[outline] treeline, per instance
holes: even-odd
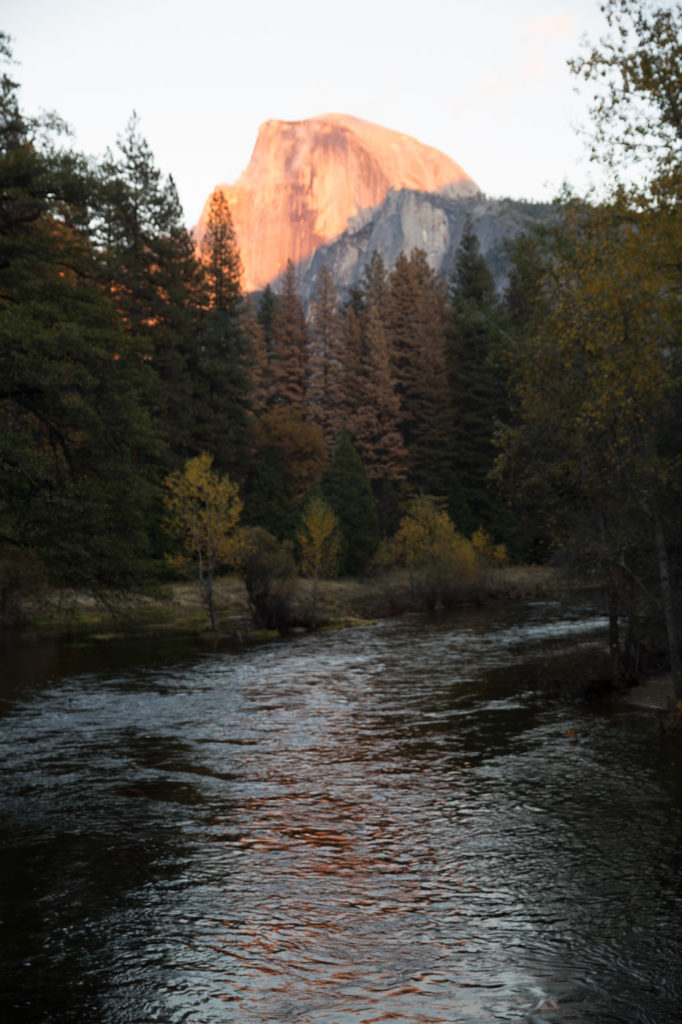
[[[644,0],[608,0],[602,7],[609,32],[571,64],[573,72],[594,86],[592,156],[606,175],[607,197],[589,202],[565,193],[555,229],[519,242],[509,292],[509,392],[512,415],[500,434],[496,471],[507,487],[539,510],[555,558],[600,581],[605,591],[614,674],[637,675],[666,651],[678,701],[682,699],[682,672],[679,649],[680,587],[682,568],[682,224],[682,5],[659,7]]]
[[[340,523],[339,571],[353,574],[366,570],[382,539],[394,533],[412,498],[431,495],[467,536],[481,524],[498,538],[514,542],[514,521],[487,479],[493,460],[491,426],[504,410],[504,389],[493,351],[501,316],[491,280],[471,229],[465,234],[450,288],[432,272],[422,251],[401,257],[390,271],[375,254],[358,289],[340,305],[330,273],[322,272],[311,311],[305,312],[290,265],[280,294],[243,295],[240,262],[229,209],[220,191],[212,197],[207,227],[198,253],[184,223],[174,183],[159,172],[134,116],[112,150],[98,163],[66,147],[57,117],[30,118],[19,108],[17,83],[4,73],[0,106],[0,596],[6,619],[23,588],[41,582],[94,590],[134,587],[164,571],[174,541],[165,526],[164,481],[200,453],[211,454],[213,469],[239,486],[243,525],[261,528],[281,543],[294,543],[310,488],[320,487]],[[4,57],[10,59],[9,41],[2,36]]]
[[[342,298],[324,269],[309,312],[302,305],[291,264],[280,292],[245,297],[229,209],[220,193],[215,193],[199,254],[185,227],[173,182],[162,178],[133,118],[114,151],[98,164],[56,145],[57,122],[27,118],[18,107],[16,84],[3,75],[0,120],[0,592],[5,617],[19,590],[33,579],[90,589],[133,586],[158,574],[174,544],[166,526],[168,485],[205,453],[219,479],[237,487],[241,524],[255,532],[272,565],[291,547],[310,565],[310,508],[329,508],[338,527],[335,561],[340,572],[361,573],[371,564],[383,539],[394,553],[433,522],[432,536],[480,537],[491,551],[502,542],[514,558],[556,559],[605,586],[615,672],[638,674],[645,656],[665,647],[682,698],[678,634],[682,539],[682,369],[680,363],[682,328],[682,119],[682,10],[631,0],[607,0],[603,9],[612,34],[574,63],[573,71],[595,86],[594,154],[613,185],[604,199],[561,196],[555,222],[516,244],[508,290],[499,298],[469,225],[447,282],[434,275],[422,251],[402,254],[391,268],[375,253],[358,288]],[[259,579],[258,556],[252,549],[253,580]]]

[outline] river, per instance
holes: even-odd
[[[589,703],[541,698],[528,688],[524,667],[529,658],[603,641],[606,624],[587,611],[534,602],[513,608],[471,609],[436,617],[410,616],[349,630],[294,637],[236,651],[157,641],[16,648],[0,662],[1,862],[3,898],[1,913],[2,1024],[222,1024],[226,1022],[350,1024],[520,1021],[677,1024],[682,1020],[682,757],[679,740],[662,739],[657,715],[604,700]]]

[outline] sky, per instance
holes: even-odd
[[[214,185],[234,182],[248,164],[260,124],[268,119],[297,120],[329,112],[350,114],[405,133],[439,149],[458,162],[488,196],[552,200],[565,180],[582,192],[595,174],[580,127],[589,127],[589,89],[570,74],[566,60],[583,52],[585,36],[595,43],[606,29],[598,0],[352,0],[331,4],[310,0],[74,0],[4,0],[0,29],[11,36],[16,65],[8,70],[21,87],[20,100],[25,114],[54,110],[73,128],[76,148],[97,157],[114,145],[134,110],[160,169],[176,181],[188,226],[195,224]]]

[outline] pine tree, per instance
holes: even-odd
[[[406,474],[407,454],[398,427],[400,416],[400,403],[393,374],[389,339],[377,307],[371,305],[366,314],[359,376],[363,387],[355,397],[355,410],[349,414],[346,425],[372,480],[403,480]]]
[[[449,449],[451,445],[449,394],[447,380],[445,325],[446,319],[446,293],[441,281],[429,266],[424,250],[414,249],[409,258],[401,253],[389,278],[385,317],[392,347],[398,393],[401,401],[400,431],[409,453],[410,477],[418,489],[434,494],[445,493]]]
[[[259,298],[255,310],[255,319],[250,332],[254,349],[255,360],[254,365],[254,410],[261,414],[275,401],[276,394],[275,379],[275,347],[274,328],[275,314],[280,300],[268,283]]]
[[[359,307],[355,312],[361,312],[372,306],[379,310],[385,310],[387,303],[388,289],[387,272],[384,260],[380,253],[375,250],[366,266],[360,283],[358,295]]]
[[[129,334],[143,345],[156,375],[154,402],[155,415],[163,427],[174,465],[195,452],[192,439],[195,404],[193,398],[194,385],[192,369],[196,364],[200,317],[204,303],[203,274],[191,239],[183,223],[181,206],[172,179],[164,180],[147,143],[140,134],[137,116],[133,116],[117,142],[117,155],[109,154],[100,169],[100,183],[96,202],[98,217],[97,245],[102,257],[102,275]]]
[[[146,410],[147,370],[135,341],[123,333],[113,306],[97,283],[97,255],[89,236],[92,182],[86,160],[41,138],[55,122],[25,118],[18,105],[15,83],[3,73],[0,94],[0,487],[0,606],[7,607],[15,581],[11,567],[36,567],[54,584],[87,588],[126,587],[139,582],[147,567],[149,513],[155,496],[150,472],[156,452],[153,433]],[[9,58],[8,40],[0,35],[0,53]]]
[[[323,476],[321,486],[323,494],[337,517],[342,537],[340,556],[340,574],[354,575],[363,572],[368,566],[379,545],[379,532],[376,510],[368,473],[347,432],[343,431],[334,452],[332,459]]]
[[[303,305],[298,290],[295,269],[291,260],[289,260],[283,283],[283,289],[275,310],[272,326],[273,336],[273,353],[272,364],[276,402],[288,404],[300,409],[304,406],[308,384],[308,333]]]
[[[216,188],[210,198],[207,224],[200,246],[200,253],[204,264],[210,299],[210,308],[214,311],[228,314],[238,320],[242,300],[242,266],[229,205],[223,191]]]
[[[308,407],[313,420],[322,428],[327,452],[331,453],[341,431],[340,407],[341,325],[334,282],[328,267],[324,264],[319,276],[313,301],[310,334],[310,384],[308,398]]]
[[[496,350],[501,328],[501,316],[490,272],[481,254],[477,237],[469,219],[457,252],[450,293],[450,317],[448,329],[449,378],[453,413],[453,439],[452,443],[453,477],[450,484],[450,513],[459,529],[469,534],[479,525],[484,525],[495,537],[506,540],[505,520],[507,511],[496,497],[489,479],[495,456],[493,438],[499,419],[503,413],[505,397],[501,369],[496,361]]]
[[[190,367],[196,379],[193,399],[196,410],[192,442],[195,447],[214,453],[216,469],[229,473],[234,480],[244,479],[250,443],[250,433],[253,355],[248,329],[247,306],[241,288],[241,263],[229,207],[222,191],[216,189],[211,198],[207,225],[200,247],[208,288],[208,308],[204,310],[201,322],[200,344],[195,356],[196,364]]]

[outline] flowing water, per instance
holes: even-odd
[[[239,651],[133,644],[18,650],[1,662],[0,706],[2,935],[1,1021],[5,1024],[114,1024],[260,1022],[339,1024],[524,1021],[674,1024],[682,1019],[682,759],[679,742],[660,737],[657,715],[605,702],[592,704],[540,699],[529,690],[523,664],[531,657],[601,640],[606,624],[547,603],[428,619],[416,616],[345,631],[293,638]]]

